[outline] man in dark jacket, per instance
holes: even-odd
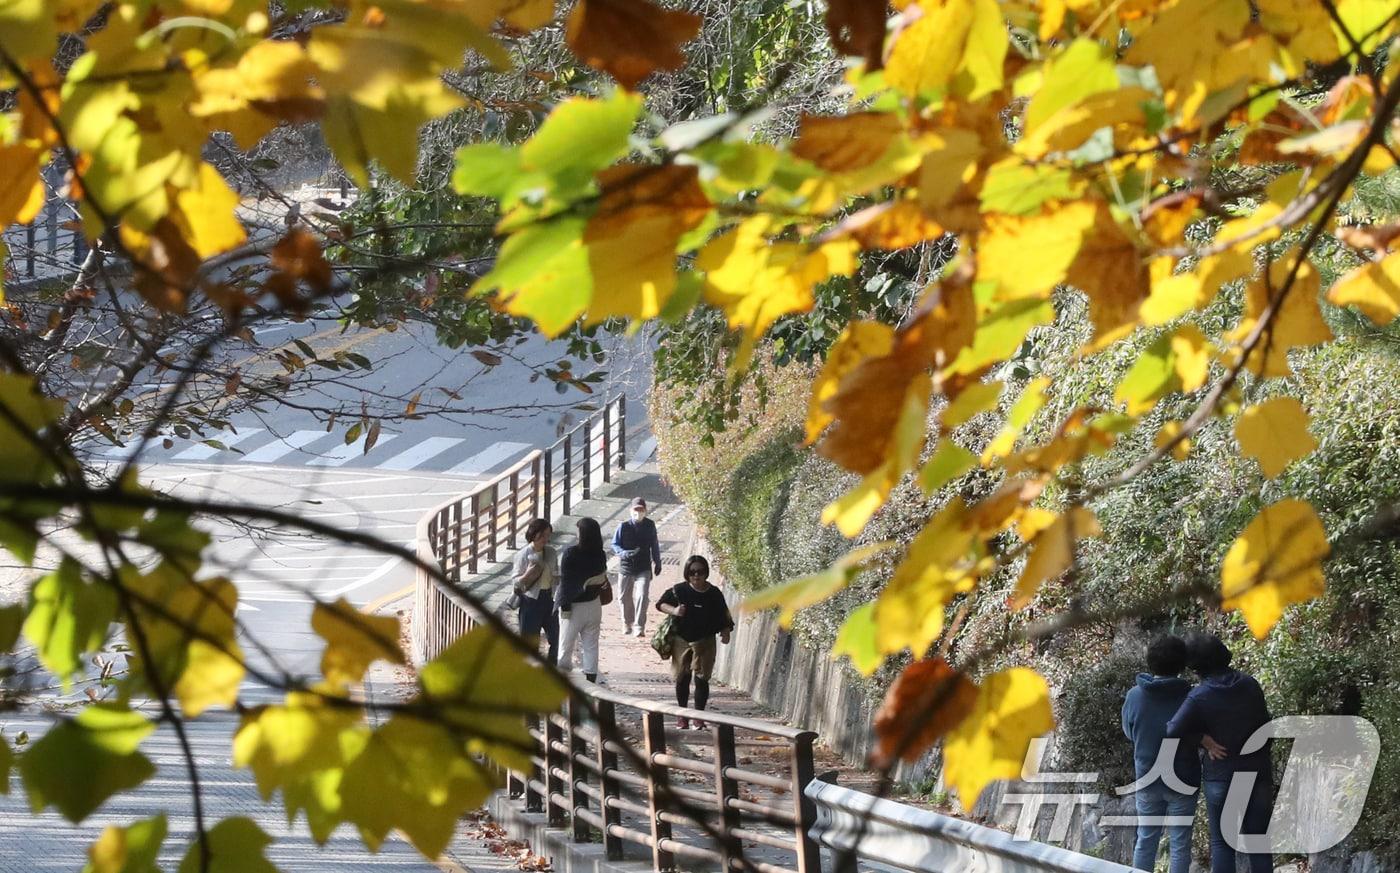
[[[648,508],[645,499],[638,497],[632,501],[630,517],[619,525],[612,540],[612,550],[619,558],[619,579],[617,596],[626,634],[644,637],[649,598],[649,587],[652,577],[661,573],[661,558],[658,536],[655,524],[647,515]]]
[[[1191,690],[1191,684],[1179,675],[1186,666],[1186,646],[1178,636],[1164,635],[1153,640],[1147,650],[1147,665],[1150,671],[1137,674],[1136,685],[1127,693],[1122,710],[1122,726],[1125,736],[1133,742],[1135,771],[1135,802],[1139,818],[1133,864],[1138,869],[1153,871],[1165,816],[1174,820],[1167,829],[1170,849],[1169,873],[1188,873],[1190,866],[1191,838],[1201,773],[1200,750],[1197,741],[1166,739],[1167,725]]]
[[[1187,664],[1200,678],[1200,682],[1189,694],[1167,726],[1166,736],[1182,738],[1207,735],[1211,740],[1203,741],[1210,755],[1205,758],[1202,773],[1210,836],[1212,873],[1236,873],[1236,850],[1225,837],[1227,828],[1232,839],[1237,834],[1262,835],[1267,831],[1273,802],[1273,784],[1269,740],[1258,750],[1246,755],[1240,752],[1246,741],[1272,719],[1261,688],[1254,678],[1230,667],[1231,652],[1217,636],[1194,632],[1186,637]],[[1241,822],[1221,821],[1231,783],[1236,780],[1253,780]],[[1274,868],[1271,852],[1245,854],[1251,873],[1268,873]]]

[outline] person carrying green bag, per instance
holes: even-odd
[[[709,681],[717,655],[716,637],[727,645],[735,625],[721,590],[709,582],[710,566],[704,557],[696,555],[689,558],[683,568],[684,581],[667,590],[658,601],[657,608],[668,616],[671,622],[671,663],[678,705],[687,708],[693,679],[695,709],[705,710],[709,696]],[[692,727],[687,718],[679,718],[677,723],[680,730]],[[693,726],[699,730],[707,727],[705,722],[697,720]]]

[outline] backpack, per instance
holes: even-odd
[[[673,616],[667,614],[660,622],[651,639],[651,646],[663,660],[668,661],[672,659],[674,627],[675,621]]]

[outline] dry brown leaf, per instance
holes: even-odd
[[[577,57],[587,64],[610,74],[625,88],[632,89],[656,70],[676,70],[685,65],[685,58],[680,46],[698,34],[702,17],[687,12],[664,9],[646,0],[579,0],[568,19],[566,33],[567,44]]]
[[[879,70],[883,65],[883,50],[889,6],[887,0],[829,0],[826,20],[826,26],[832,45],[840,54],[862,57],[868,71]]]
[[[798,135],[791,148],[792,155],[811,162],[821,169],[831,173],[841,173],[862,169],[876,163],[887,153],[897,137],[904,133],[903,122],[894,113],[862,112],[839,117],[831,116],[804,115],[800,121]]]
[[[956,671],[939,657],[915,662],[906,667],[892,685],[875,717],[874,725],[877,741],[875,756],[877,765],[886,766],[896,756],[911,762],[963,720],[971,711],[977,700],[977,688],[965,675]],[[911,737],[910,732],[916,724],[917,728]]]

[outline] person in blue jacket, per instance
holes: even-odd
[[[1136,781],[1135,802],[1139,818],[1133,861],[1134,868],[1153,871],[1166,816],[1178,820],[1167,827],[1171,873],[1189,873],[1191,842],[1201,771],[1199,742],[1166,738],[1168,723],[1191,691],[1191,683],[1180,676],[1186,665],[1187,652],[1184,640],[1174,635],[1161,635],[1150,642],[1145,656],[1149,672],[1137,673],[1135,686],[1128,691],[1122,709],[1122,730],[1133,745]]]
[[[649,588],[652,578],[661,573],[661,556],[656,524],[647,517],[648,506],[642,497],[636,497],[631,504],[630,517],[619,525],[612,540],[612,550],[619,558],[618,589],[617,594],[625,631],[629,635],[644,636],[649,600]]]
[[[1272,809],[1273,791],[1271,740],[1249,754],[1242,754],[1243,745],[1253,734],[1272,720],[1261,686],[1253,677],[1230,667],[1232,653],[1216,635],[1193,632],[1186,637],[1187,665],[1201,678],[1167,726],[1167,736],[1182,738],[1206,735],[1201,741],[1209,754],[1203,761],[1202,777],[1210,836],[1212,873],[1235,873],[1237,851],[1226,839],[1222,817],[1232,781],[1249,778],[1253,783],[1237,833],[1260,836],[1267,832]],[[1245,854],[1251,873],[1269,873],[1274,869],[1271,851]]]

